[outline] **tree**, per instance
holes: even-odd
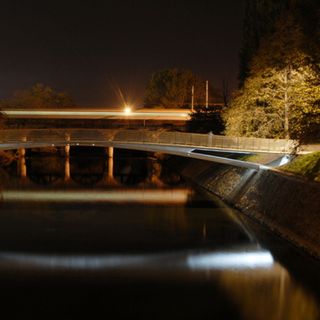
[[[307,135],[310,128],[320,123],[320,111],[319,107],[320,97],[320,79],[318,67],[316,61],[307,51],[307,39],[299,21],[291,15],[283,15],[275,25],[275,32],[264,38],[251,64],[250,73],[243,86],[236,94],[229,109],[225,112],[226,128],[226,133],[230,135],[240,135],[260,137],[302,138]]]
[[[204,107],[197,108],[194,112],[191,113],[191,118],[188,122],[187,127],[189,132],[193,132],[204,133],[212,132],[214,134],[222,134],[224,130],[224,125],[222,117],[222,110],[221,106],[212,106],[208,108]]]
[[[179,108],[191,106],[192,86],[194,86],[194,101],[195,105],[205,105],[205,81],[188,70],[182,70],[175,68],[171,69],[167,69],[156,72],[153,74],[147,86],[145,97],[145,106],[150,107]],[[217,91],[211,86],[209,88],[209,101],[221,100],[221,98]]]
[[[240,53],[240,68],[239,75],[240,87],[242,87],[246,78],[248,77],[250,70],[250,65],[254,56],[259,48],[261,40],[268,34],[273,31],[275,22],[287,6],[290,0],[246,0],[244,23],[243,24],[243,36],[242,45]]]
[[[2,111],[1,110],[0,108],[0,129],[4,128],[5,126],[5,117]]]
[[[4,109],[13,108],[17,109],[36,108],[61,108],[74,106],[74,102],[67,93],[63,92],[57,92],[48,86],[41,84],[37,84],[32,87],[28,89],[15,91],[12,97],[0,101],[0,106]]]
[[[187,102],[191,92],[191,88],[193,84],[197,81],[196,76],[191,72],[187,70],[181,70],[174,68],[176,69],[167,69],[159,71],[153,74],[151,79],[147,87],[145,98],[145,105],[151,107],[155,106],[159,106],[167,108],[179,108],[184,106]]]

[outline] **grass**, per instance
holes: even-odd
[[[267,154],[249,154],[251,155],[246,155],[241,157],[239,160],[241,160],[249,162],[253,162],[263,164],[267,164],[279,158],[279,155]]]
[[[297,157],[291,162],[290,163],[279,168],[281,170],[303,176],[309,179],[314,180],[320,182],[320,152],[309,153],[311,154],[302,155]]]

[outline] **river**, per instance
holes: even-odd
[[[9,312],[11,318],[29,317],[47,319],[109,318],[164,319],[301,319],[306,320],[319,319],[320,301],[319,263],[240,214],[212,195],[190,184],[180,177],[176,169],[169,166],[167,158],[138,152],[115,151],[114,157],[108,159],[103,149],[76,148],[71,150],[70,158],[66,159],[60,151],[53,148],[42,151],[27,151],[26,157],[1,168],[0,239],[0,253],[1,313]]]

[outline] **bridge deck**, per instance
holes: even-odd
[[[6,145],[13,143],[42,144],[71,144],[75,143],[88,144],[100,143],[104,144],[121,143],[149,144],[160,145],[166,145],[197,148],[210,148],[222,150],[261,153],[273,153],[286,154],[291,152],[295,144],[294,140],[276,139],[268,139],[220,136],[209,134],[200,134],[180,132],[171,132],[160,130],[153,131],[147,130],[132,130],[98,129],[9,129],[0,131],[0,138],[1,148],[6,148]]]
[[[177,132],[138,130],[84,129],[20,129],[18,130],[10,129],[0,131],[0,149],[30,148],[52,146],[64,146],[68,145],[79,146],[95,146],[106,147],[113,146],[119,148],[140,150],[152,152],[158,152],[199,159],[225,164],[254,169],[256,170],[262,167],[261,164],[238,160],[215,154],[209,154],[205,152],[193,152],[197,149],[206,149],[217,152],[222,151],[232,153],[272,153],[282,155],[290,152],[294,141],[286,140],[260,139],[252,138],[243,138],[220,136],[205,134],[198,134]]]

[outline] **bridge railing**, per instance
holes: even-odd
[[[203,147],[227,149],[242,150],[266,152],[277,152],[286,153],[291,152],[295,145],[294,140],[278,139],[248,138],[244,137],[231,137],[206,134],[202,134],[178,132],[164,132],[141,130],[142,131],[126,130],[122,130],[117,132],[114,138],[115,141],[145,143],[150,143],[170,145],[192,146],[197,147]]]
[[[168,145],[191,146],[196,148],[203,147],[246,151],[267,152],[290,153],[293,149],[296,143],[292,140],[278,139],[265,139],[257,138],[235,137],[221,136],[209,134],[203,134],[179,132],[140,130],[99,129],[9,129],[0,131],[0,143],[16,143],[23,142],[40,144],[51,141],[57,144],[64,144],[67,142],[85,144],[94,141],[104,143],[110,142],[135,143],[142,143]]]

